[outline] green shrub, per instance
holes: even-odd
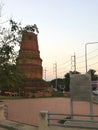
[[[52,94],[52,97],[63,97],[63,94],[59,92],[55,92],[55,90]]]

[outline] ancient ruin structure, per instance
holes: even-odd
[[[37,35],[34,33],[30,32],[26,32],[25,34],[24,32],[22,39],[21,46],[19,54],[19,58],[18,62],[21,69],[25,74],[26,78],[32,78],[30,79],[37,78],[42,79],[42,59],[40,58],[40,54],[38,46]]]
[[[32,96],[32,93],[39,91],[44,91],[46,87],[46,82],[42,80],[42,69],[43,71],[42,64],[42,59],[40,57],[40,53],[38,43],[37,36],[38,35],[32,32],[24,32],[22,38],[21,46],[20,48],[18,60],[17,59],[19,67],[23,72],[25,76],[24,83],[22,86],[24,88],[25,94],[26,95],[31,94]]]

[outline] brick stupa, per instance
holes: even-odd
[[[40,57],[40,53],[38,43],[37,36],[38,35],[32,32],[26,32],[24,33],[23,33],[21,45],[19,53],[18,63],[19,67],[23,72],[25,76],[24,82],[22,86],[24,89],[25,95],[28,96],[31,94],[31,95],[36,92],[40,91],[44,91],[45,90],[47,85],[46,86],[46,82],[42,79],[42,74],[43,76],[42,71],[43,73],[42,69],[43,71],[42,64],[42,59]]]

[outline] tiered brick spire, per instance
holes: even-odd
[[[17,60],[19,67],[23,72],[25,76],[24,81],[24,83],[19,87],[23,88],[24,92],[24,95],[28,97],[35,95],[33,94],[35,93],[41,91],[39,92],[44,92],[46,90],[47,84],[42,78],[42,59],[40,57],[40,53],[38,45],[37,35],[35,33],[31,32],[26,32],[24,33],[23,34],[23,35],[20,49],[19,54],[18,60]]]
[[[21,47],[19,52],[19,56],[18,63],[20,68],[24,73],[27,79],[28,78],[33,79],[35,78],[42,79],[42,59],[40,58],[40,54],[38,44],[37,35],[35,33],[29,32],[25,32],[27,33],[23,33],[22,41],[21,43]]]

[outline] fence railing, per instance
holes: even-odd
[[[76,128],[95,129],[97,130],[98,128],[98,115],[86,115],[76,114],[70,115],[72,114],[66,114],[54,113],[48,112],[48,126],[52,127],[51,126],[65,127]],[[91,120],[91,117],[93,117],[93,120]]]

